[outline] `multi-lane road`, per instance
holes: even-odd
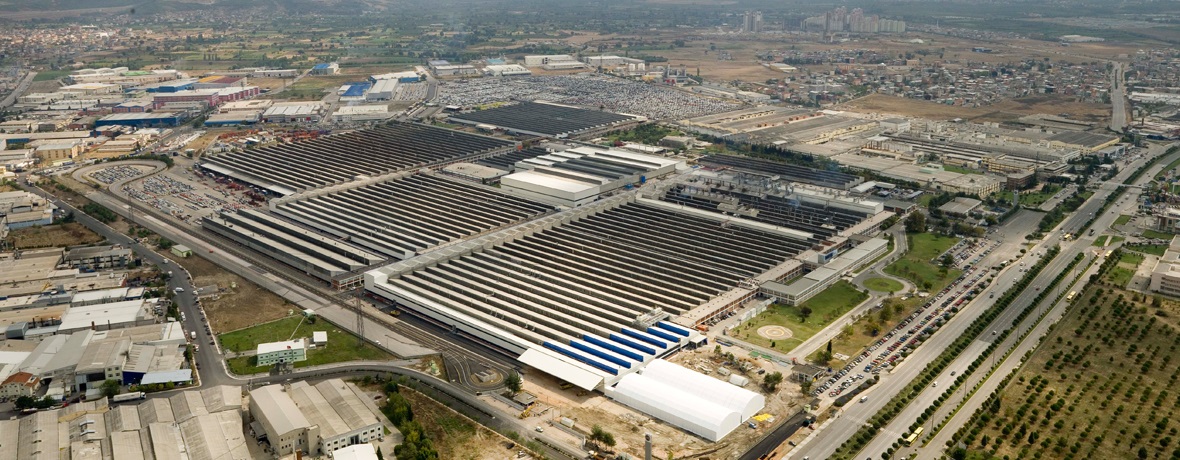
[[[1125,90],[1125,67],[1123,63],[1119,62],[1114,62],[1111,74],[1111,91],[1112,115],[1110,123],[1110,129],[1115,132],[1122,133],[1127,125],[1126,95]]]
[[[925,366],[939,356],[947,346],[964,333],[971,323],[993,302],[992,293],[1000,294],[1011,287],[1020,276],[1018,263],[1001,271],[993,283],[970,304],[952,319],[888,375],[883,373],[880,382],[867,393],[868,398],[865,402],[846,406],[838,416],[828,422],[790,454],[789,458],[827,458],[897,394],[919,375]],[[1055,231],[1027,252],[1023,258],[1027,267],[1036,262],[1036,255],[1059,243],[1063,234],[1076,231],[1100,209],[1107,195],[1113,192],[1121,181],[1152,157],[1161,154],[1164,148],[1154,146],[1146,157],[1133,162],[1123,169],[1113,181],[1102,184],[1096,193],[1058,227],[1061,231]],[[889,424],[885,426],[858,457],[879,458],[922,412],[943,393],[936,387],[928,387]],[[1062,272],[1074,257],[1086,249],[1092,240],[1066,242],[1061,253],[1045,267],[1030,286],[1048,286],[1053,277]],[[953,371],[960,372],[984,352],[996,335],[984,334],[960,354],[959,358],[933,381],[949,382],[954,378],[948,374]],[[1023,291],[1012,304],[992,322],[997,331],[1011,327],[1015,319],[1037,294],[1037,288]],[[997,263],[1012,254],[996,250],[984,265]],[[1118,213],[1108,213],[1099,217],[1096,226],[1109,225]],[[1141,180],[1153,176],[1146,173]]]

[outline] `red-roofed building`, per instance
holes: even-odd
[[[36,392],[37,387],[40,383],[40,379],[32,374],[25,372],[19,372],[11,375],[0,386],[0,397],[9,398],[16,398],[22,396],[33,396]]]

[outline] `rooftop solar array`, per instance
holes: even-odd
[[[336,236],[389,257],[403,258],[424,249],[492,229],[526,220],[550,211],[552,207],[506,194],[492,188],[432,175],[416,174],[404,179],[388,181],[277,205],[275,213]]]
[[[817,204],[769,194],[749,194],[719,186],[708,187],[708,193],[737,198],[743,207],[757,210],[757,214],[745,218],[811,233],[818,237],[817,241],[829,238],[839,232],[859,223],[868,217],[868,213]],[[669,188],[664,197],[665,201],[701,209],[718,211],[719,202],[705,198],[694,192],[693,187],[678,184]]]
[[[474,124],[487,124],[506,129],[511,131],[555,137],[561,135],[574,135],[583,131],[609,126],[613,124],[634,120],[634,116],[543,103],[523,102],[518,104],[450,116],[452,120],[468,122]]]
[[[711,155],[698,159],[700,163],[718,166],[726,166],[749,171],[778,175],[783,179],[787,180],[843,190],[847,190],[864,181],[860,177],[836,171],[827,171],[764,159],[726,155]]]
[[[635,338],[645,334],[632,329],[636,319],[658,307],[673,315],[681,314],[808,249],[811,244],[776,232],[756,229],[696,215],[669,211],[651,204],[630,203],[486,249],[388,278],[387,285],[504,329],[537,344],[566,343],[587,337],[612,337],[620,333]]]
[[[407,169],[437,164],[501,150],[508,151],[514,146],[513,142],[419,124],[397,123],[370,129],[342,134],[299,143],[285,144],[240,152],[208,157],[202,165],[205,169],[286,195],[353,180],[359,175],[375,176]]]

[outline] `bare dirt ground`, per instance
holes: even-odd
[[[280,297],[261,287],[221,268],[196,254],[187,258],[180,258],[168,251],[160,252],[185,267],[193,277],[194,284],[197,288],[216,285],[223,291],[215,298],[203,298],[201,302],[209,320],[212,329],[218,333],[236,330],[284,317],[293,306]]]
[[[884,113],[934,119],[944,119],[961,118],[974,121],[990,121],[997,122],[1010,121],[1025,115],[1044,113],[1054,114],[1069,113],[1072,118],[1087,121],[1100,121],[1109,116],[1109,107],[1101,104],[1080,103],[1067,96],[1037,96],[1010,100],[980,108],[965,108],[919,100],[885,95],[873,94],[842,105],[838,108],[844,110],[866,113]]]
[[[14,230],[10,233],[8,239],[16,249],[22,249],[52,247],[67,247],[99,243],[103,238],[78,223],[69,223],[58,225],[52,225],[41,227],[33,227]]]

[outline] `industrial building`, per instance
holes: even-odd
[[[269,385],[250,391],[249,407],[256,437],[266,440],[276,455],[283,456],[292,454],[298,450],[310,455],[330,455],[334,450],[385,438],[384,427],[379,411],[370,398],[353,385],[338,379],[329,379],[313,386],[304,381],[293,382],[288,385]]]
[[[513,142],[424,125],[407,123],[397,123],[371,129],[324,137],[311,141],[273,146],[236,153],[207,156],[201,165],[206,171],[243,181],[281,195],[289,195],[299,192],[357,180],[361,176],[371,178],[407,169],[493,156],[508,152],[515,146]]]
[[[485,66],[484,71],[485,74],[491,76],[519,76],[532,75],[532,72],[527,68],[523,66],[514,64],[505,64],[501,65],[489,65]]]
[[[205,217],[202,221],[203,228],[289,265],[310,275],[329,281],[334,277],[381,262],[383,257],[295,225],[265,213],[250,209],[243,209],[237,212],[227,211]]]
[[[332,121],[339,123],[364,122],[382,121],[393,117],[395,113],[389,111],[389,107],[384,104],[373,104],[371,105],[349,105],[338,108],[332,115]]]
[[[220,127],[250,125],[255,124],[261,121],[261,112],[257,111],[251,111],[239,110],[226,113],[219,113],[208,116],[203,123],[205,127]]]
[[[11,192],[0,192],[0,238],[7,236],[8,231],[18,229],[36,226],[44,226],[52,223],[56,206],[47,200],[37,195],[23,191],[13,191]]]
[[[98,119],[95,123],[95,127],[112,126],[153,127],[173,127],[177,126],[183,122],[185,118],[184,114],[176,112],[154,112],[150,113],[120,113],[108,115]]]
[[[63,263],[73,268],[77,268],[86,272],[104,269],[122,268],[127,266],[134,257],[131,249],[116,245],[108,245],[104,246],[82,247],[67,250],[63,258]]]
[[[339,67],[338,63],[333,62],[331,63],[323,63],[315,64],[309,72],[309,75],[325,76],[326,75],[335,75],[339,73]]]
[[[402,72],[395,72],[370,76],[368,80],[374,84],[382,80],[392,80],[401,83],[410,83],[422,81],[422,76],[414,71],[404,71]]]
[[[151,459],[252,460],[244,435],[241,391],[238,387],[218,386],[198,391],[194,390],[132,404],[110,406],[106,398],[85,402],[78,402],[63,408],[38,412],[19,419],[0,421],[0,442],[15,458],[36,460],[79,459]]]
[[[849,153],[831,157],[835,161],[848,169],[871,171],[883,177],[915,184],[926,189],[954,193],[960,192],[983,197],[1003,190],[1006,184],[1006,177],[982,174],[962,174],[944,170],[940,165],[920,165],[905,161]]]
[[[842,190],[848,190],[861,183],[863,179],[857,176],[836,171],[819,170],[797,165],[764,159],[727,155],[710,155],[698,159],[699,163],[716,167],[725,167],[738,169],[751,172],[772,174],[791,181],[831,188]]]
[[[323,105],[317,102],[309,103],[277,103],[266,109],[262,113],[261,118],[264,123],[315,123],[321,120],[323,112]]]
[[[411,257],[420,251],[494,229],[528,220],[551,211],[552,207],[512,196],[495,189],[435,175],[406,173],[390,179],[361,186],[272,200],[271,206],[274,213],[386,257],[402,259]],[[370,212],[374,209],[382,209],[380,213]]]
[[[613,149],[585,146],[581,146],[518,161],[515,166],[517,172],[500,178],[501,189],[517,195],[560,206],[579,206],[596,200],[600,197],[611,192],[645,182],[649,178],[662,176],[684,167],[684,161]]]
[[[502,232],[491,234],[365,273],[365,286],[369,291],[515,355],[522,362],[587,390],[613,385],[618,379],[659,357],[696,340],[699,334],[670,320],[785,262],[811,247],[810,234],[690,209],[629,194],[599,201]]]
[[[512,133],[555,138],[568,138],[620,128],[633,123],[644,121],[642,117],[541,102],[522,102],[517,104],[453,115],[448,119],[458,123],[470,125],[486,125]]]
[[[570,55],[529,55],[524,57],[524,65],[527,67],[541,67],[546,70],[566,70],[581,69],[587,66]]]
[[[260,91],[258,87],[248,86],[244,87],[229,87],[217,89],[187,90],[168,93],[156,93],[153,97],[153,103],[155,110],[172,106],[182,106],[186,104],[195,105],[207,108],[218,106],[223,103],[247,99],[259,95]]]
[[[175,70],[132,71],[126,67],[118,67],[116,68],[82,69],[72,72],[66,79],[73,84],[92,83],[110,83],[133,86],[148,83],[167,81],[181,78],[185,75]]]
[[[716,114],[697,117],[677,122],[682,127],[688,131],[731,139],[738,141],[766,145],[816,144],[833,140],[839,137],[867,131],[878,127],[878,121],[843,116],[838,112],[765,106],[759,106]]]

